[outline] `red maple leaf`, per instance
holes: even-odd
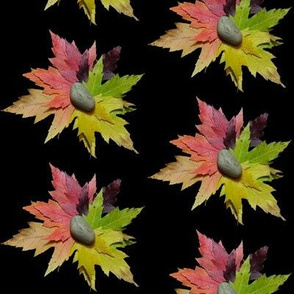
[[[73,216],[80,214],[78,210],[82,199],[86,195],[89,204],[93,203],[93,198],[96,191],[96,179],[95,175],[90,182],[81,187],[77,181],[74,175],[70,176],[51,165],[51,169],[53,178],[52,183],[54,190],[49,193],[53,199],[48,201],[48,203],[39,201],[35,202],[28,206],[24,207],[24,209],[32,214],[39,220],[43,221],[42,225],[45,230],[48,229],[46,234],[40,236],[40,239],[48,241],[51,240],[50,245],[55,248],[54,252],[48,267],[46,274],[50,273],[63,263],[63,262],[69,258],[71,249],[75,241],[72,237],[70,231],[70,221]]]
[[[214,240],[210,239],[198,232],[197,231],[200,246],[199,250],[202,257],[196,259],[199,265],[194,269],[190,269],[186,268],[170,275],[179,281],[185,286],[190,288],[190,294],[217,294],[217,288],[220,283],[228,281],[225,276],[228,268],[233,261],[235,273],[239,269],[243,258],[243,244],[241,243],[238,247],[229,254],[223,246],[221,242],[217,243]]]
[[[202,0],[198,1],[195,1],[195,3],[184,2],[175,7],[170,9],[175,12],[186,20],[190,22],[190,27],[196,29],[194,35],[192,39],[196,44],[200,44],[202,49],[200,54],[199,59],[194,70],[193,75],[201,71],[208,66],[211,62],[215,60],[218,55],[217,53],[222,42],[219,38],[217,32],[217,25],[218,19],[226,14],[224,10],[224,6],[226,5],[226,0]]]
[[[234,128],[235,138],[238,137],[243,126],[243,111],[241,110],[237,116],[232,118],[230,121],[226,118],[221,109],[217,110],[213,107],[198,99],[199,108],[200,112],[199,117],[202,123],[202,124],[196,126],[200,133],[196,133],[194,137],[189,135],[181,136],[177,139],[170,142],[188,154],[191,155],[190,160],[197,162],[197,165],[193,171],[193,175],[197,175],[198,179],[202,181],[200,189],[195,202],[195,207],[201,204],[216,192],[219,180],[222,175],[218,169],[217,164],[217,156],[219,151],[227,147],[225,144],[226,139],[229,133],[228,130]]]
[[[74,111],[74,107],[71,105],[70,98],[70,88],[73,83],[80,81],[79,77],[83,69],[88,69],[87,72],[92,69],[94,62],[96,59],[96,47],[95,42],[90,49],[81,54],[76,46],[74,42],[70,43],[66,40],[51,32],[50,31],[53,46],[52,50],[54,57],[49,59],[53,67],[49,66],[48,70],[39,68],[32,71],[29,73],[23,75],[28,78],[43,89],[43,93],[47,95],[54,95],[47,105],[51,108],[61,108],[71,107]]]
[[[94,43],[90,49],[81,54],[74,42],[70,43],[66,40],[51,32],[50,32],[53,44],[52,49],[54,57],[49,59],[52,65],[47,69],[37,68],[24,75],[43,90],[33,89],[29,89],[29,95],[24,96],[3,111],[20,114],[24,117],[31,117],[35,116],[35,122],[38,122],[53,114],[54,117],[45,142],[49,141],[70,125],[72,115],[75,109],[70,100],[70,89],[73,84],[77,82],[86,81],[89,73],[92,69],[96,58],[96,44]]]

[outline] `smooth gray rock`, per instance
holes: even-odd
[[[73,105],[82,110],[87,112],[91,112],[95,107],[95,101],[94,99],[88,90],[82,83],[78,82],[76,82],[71,86],[70,91],[70,99]]]
[[[73,238],[77,241],[84,244],[89,245],[93,244],[95,240],[95,234],[94,232],[87,222],[82,216],[78,215],[77,215],[73,217],[72,218],[70,222],[70,232]]]
[[[240,45],[242,41],[242,35],[240,31],[233,22],[228,16],[223,16],[218,19],[217,28],[217,32],[220,39],[227,43],[231,45],[236,46]]]
[[[217,294],[237,294],[235,290],[231,287],[229,283],[225,282],[224,282],[220,284],[219,285],[217,290]]]
[[[224,149],[218,152],[217,161],[217,165],[220,172],[229,177],[234,179],[238,179],[242,174],[242,168],[239,162],[238,161],[231,152],[227,149]]]

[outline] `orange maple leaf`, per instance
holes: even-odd
[[[226,0],[214,1],[216,0],[201,0],[194,3],[184,2],[170,9],[181,16],[186,21],[190,22],[183,31],[189,30],[189,43],[184,44],[176,49],[174,48],[178,41],[168,33],[159,39],[151,44],[153,45],[171,49],[171,51],[178,50],[187,50],[189,53],[199,48],[201,49],[200,55],[194,70],[193,75],[195,75],[207,67],[208,67],[211,62],[215,61],[219,54],[218,52],[221,44],[222,43],[217,34],[217,22],[220,17],[225,15],[224,6],[226,4]],[[190,50],[185,49],[189,45]],[[178,28],[174,30],[178,32]]]
[[[90,49],[81,54],[76,46],[74,42],[70,43],[50,31],[53,46],[52,49],[54,57],[49,59],[52,65],[47,70],[39,68],[25,74],[24,75],[43,90],[29,89],[29,95],[23,96],[11,106],[10,106],[3,111],[24,115],[22,117],[36,117],[35,123],[53,114],[54,118],[45,141],[46,142],[53,138],[70,125],[72,115],[75,109],[70,100],[70,88],[73,83],[78,82],[87,76],[88,72],[92,69],[96,58],[96,44],[94,43]]]
[[[241,110],[237,116],[228,121],[221,109],[217,110],[213,107],[209,105],[197,98],[200,111],[199,117],[202,123],[202,124],[196,126],[201,134],[197,133],[193,136],[184,135],[170,142],[191,156],[185,160],[183,158],[179,164],[173,163],[174,167],[169,166],[153,176],[154,179],[167,180],[172,183],[183,183],[183,189],[201,180],[201,185],[193,208],[199,206],[217,191],[219,181],[222,175],[217,166],[217,156],[219,151],[228,147],[231,143],[226,143],[226,139],[233,132],[232,136],[238,137],[243,126],[243,111]],[[179,169],[184,170],[182,177],[179,177]],[[185,177],[189,178],[189,184],[186,183]],[[183,167],[180,167],[183,163]]]
[[[73,216],[79,215],[79,211],[82,201],[86,201],[86,203],[91,204],[96,190],[96,177],[94,176],[90,182],[81,187],[74,176],[70,176],[51,165],[51,169],[53,177],[52,184],[55,189],[49,193],[54,199],[47,202],[35,202],[23,208],[32,214],[43,223],[33,222],[29,223],[30,227],[22,230],[11,239],[3,244],[23,248],[23,250],[36,250],[36,255],[40,254],[48,249],[53,247],[54,251],[45,274],[46,275],[53,271],[71,256],[71,251],[75,241],[71,235],[70,230],[70,221]]]

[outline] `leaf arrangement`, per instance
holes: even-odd
[[[223,113],[221,109],[218,110],[202,101],[198,99],[200,112],[199,117],[202,124],[196,126],[199,131],[194,136],[184,135],[170,142],[189,156],[176,156],[176,162],[169,163],[166,167],[162,169],[151,178],[170,182],[170,184],[182,184],[182,190],[198,182],[202,182],[197,194],[193,209],[202,204],[221,188],[220,196],[225,196],[225,204],[230,210],[239,223],[242,223],[242,199],[246,199],[252,208],[256,209],[257,206],[266,212],[278,217],[282,218],[277,202],[271,193],[275,190],[267,183],[281,176],[281,172],[269,166],[276,157],[288,146],[289,142],[277,142],[267,143],[261,140],[267,121],[268,114],[264,114],[258,117],[244,126],[243,115],[243,110],[229,121]],[[226,151],[224,160],[227,160],[227,171],[221,169],[220,164],[220,156],[224,150]],[[229,173],[233,171],[236,164],[240,167],[240,173],[237,178]]]
[[[123,233],[123,231],[141,211],[141,208],[127,208],[122,210],[114,207],[115,197],[120,189],[120,180],[115,181],[107,187],[103,188],[96,196],[96,180],[95,175],[90,182],[81,187],[76,179],[74,175],[70,176],[51,165],[53,179],[52,183],[54,190],[50,192],[52,198],[47,202],[35,202],[23,208],[42,222],[29,222],[29,228],[22,229],[21,231],[3,244],[22,248],[23,251],[31,250],[35,250],[35,257],[53,247],[53,253],[47,269],[45,275],[50,273],[59,267],[73,255],[73,262],[77,262],[79,273],[83,275],[90,287],[95,290],[95,267],[97,264],[108,277],[111,272],[118,278],[134,284],[133,276],[128,265],[125,260],[128,257],[121,249],[134,243],[134,238]],[[86,223],[94,234],[94,239],[92,244],[88,244],[74,234],[73,223],[77,216],[79,217],[79,223],[82,228],[82,235],[86,229],[82,225]]]
[[[134,104],[127,102],[123,100],[124,95],[141,79],[142,75],[126,75],[121,77],[113,72],[116,68],[116,64],[120,55],[120,47],[116,47],[107,54],[103,55],[96,63],[96,43],[90,49],[81,54],[74,43],[70,43],[51,32],[53,47],[52,49],[54,56],[50,61],[52,65],[47,70],[38,68],[24,75],[42,89],[30,89],[28,95],[22,97],[11,106],[5,109],[4,111],[21,115],[25,118],[35,116],[35,124],[51,115],[55,115],[45,141],[47,142],[59,134],[73,122],[73,129],[77,129],[79,140],[83,142],[89,153],[94,157],[97,157],[95,151],[96,147],[95,132],[100,133],[102,137],[107,143],[112,140],[117,144],[135,152],[131,138],[129,133],[125,127],[127,123],[121,116],[126,113],[134,110]],[[89,111],[85,111],[74,105],[71,98],[72,89],[77,83],[92,96],[93,104],[93,110]]]
[[[169,31],[158,40],[151,44],[160,47],[167,48],[171,51],[182,51],[182,56],[189,54],[198,49],[202,50],[201,51],[193,73],[193,76],[200,72],[206,68],[220,56],[220,63],[224,63],[226,74],[230,76],[235,85],[239,90],[243,90],[242,85],[243,78],[242,67],[246,67],[255,78],[258,73],[265,79],[273,82],[282,85],[277,69],[272,60],[275,56],[268,51],[273,47],[281,44],[281,38],[275,36],[269,33],[287,13],[290,9],[277,9],[267,10],[258,6],[261,1],[239,0],[198,0],[193,3],[187,2],[181,3],[175,7],[171,8],[171,10],[181,16],[187,23],[182,22],[176,23],[176,28]],[[236,27],[240,34],[241,40],[238,45],[232,45],[220,38],[218,28],[218,22],[222,17],[226,17],[226,24],[230,24],[231,27]]]
[[[135,238],[124,233],[125,228],[140,214],[142,208],[126,208],[121,210],[115,206],[121,183],[119,179],[96,192],[96,176],[82,187],[74,175],[70,176],[51,165],[53,191],[49,192],[52,199],[47,202],[37,201],[23,208],[37,219],[28,223],[29,227],[23,229],[2,244],[20,248],[24,251],[34,250],[36,256],[50,249],[52,253],[45,276],[57,269],[70,257],[92,290],[96,290],[96,265],[108,276],[112,273],[117,278],[136,285],[130,268],[125,259],[129,256],[121,249],[136,242]],[[124,96],[140,81],[142,75],[130,75],[120,76],[115,73],[122,48],[116,47],[97,59],[95,41],[92,47],[81,53],[76,45],[51,32],[53,57],[49,59],[51,64],[47,69],[37,68],[23,75],[40,88],[29,89],[29,94],[22,97],[3,111],[29,117],[35,117],[35,124],[52,115],[53,119],[45,143],[57,136],[71,124],[91,156],[96,157],[96,132],[108,143],[112,140],[118,145],[136,152],[126,126],[128,122],[121,117],[135,109],[135,105],[124,100]],[[198,99],[200,124],[196,126],[198,131],[194,136],[184,135],[170,142],[188,155],[176,156],[176,161],[168,164],[151,178],[181,185],[183,190],[198,182],[201,184],[192,209],[204,203],[219,190],[225,204],[239,223],[243,224],[243,198],[255,211],[258,206],[265,212],[283,219],[277,202],[272,193],[276,190],[269,184],[283,174],[270,165],[291,142],[276,142],[268,143],[262,139],[268,118],[266,113],[245,124],[242,110],[228,121],[221,108],[217,109]],[[217,57],[237,88],[243,92],[243,68],[247,67],[250,73],[255,77],[259,74],[265,79],[283,86],[278,71],[272,60],[275,56],[269,50],[283,43],[281,39],[270,32],[287,13],[290,9],[267,9],[260,7],[264,0],[197,0],[193,3],[188,1],[170,9],[187,22],[176,22],[176,28],[168,31],[151,45],[167,48],[171,51],[182,51],[182,57],[200,48],[200,54],[192,76],[206,69]],[[266,276],[262,272],[269,248],[263,247],[244,259],[243,244],[228,253],[223,245],[198,232],[200,257],[196,259],[198,266],[194,269],[182,269],[170,275],[189,289],[176,289],[177,294],[270,294],[276,292],[291,275],[278,275]],[[129,0],[101,0],[101,4],[108,10],[112,7],[117,11],[137,20]],[[96,24],[96,0],[77,0],[78,4],[92,23]],[[45,10],[56,4],[59,0],[48,0]]]
[[[130,0],[101,0],[102,5],[109,11],[110,7],[114,8],[117,12],[133,18],[137,20],[138,19],[134,16],[133,9],[130,3]],[[96,7],[95,0],[77,0],[77,2],[79,6],[79,8],[83,9],[84,12],[90,21],[94,24],[96,24],[95,20],[96,18]],[[48,1],[45,7],[45,10],[56,4],[56,3],[60,1],[61,0],[48,0]]]
[[[244,261],[243,245],[242,243],[235,249],[228,253],[221,242],[218,243],[202,234],[197,232],[200,246],[199,250],[201,257],[195,259],[199,265],[194,269],[184,268],[175,273],[171,274],[171,276],[181,282],[185,286],[190,290],[180,289],[176,290],[178,294],[234,294],[247,294],[249,293],[270,294],[274,293],[283,285],[290,275],[277,275],[267,276],[261,273],[264,267],[264,263],[267,257],[268,248],[266,246],[261,248],[254,253],[249,255]]]

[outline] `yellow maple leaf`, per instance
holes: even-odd
[[[138,19],[134,16],[133,9],[130,3],[130,0],[101,0],[102,4],[108,11],[110,6],[112,6],[117,12],[122,13],[130,17],[132,17],[136,19],[136,20]]]
[[[243,172],[239,180],[233,180],[225,176],[221,177],[218,188],[222,187],[220,195],[225,195],[225,201],[226,207],[230,209],[235,218],[242,224],[242,199],[246,199],[252,208],[256,210],[257,205],[266,212],[283,219],[282,217],[276,200],[271,193],[275,191],[274,188],[264,182],[264,180],[270,178],[272,170],[268,165],[256,164],[250,164],[246,162],[241,164]]]
[[[95,241],[93,245],[87,246],[76,242],[72,248],[72,255],[74,252],[74,262],[78,261],[78,267],[80,274],[82,274],[91,288],[95,290],[95,265],[99,265],[103,271],[108,277],[111,271],[117,278],[122,279],[130,283],[136,284],[133,279],[133,276],[128,265],[124,259],[128,257],[124,252],[116,249],[117,244],[121,244],[130,237],[118,231],[110,230],[102,230],[101,228],[95,229]]]
[[[99,132],[103,138],[108,144],[111,138],[115,143],[128,149],[136,152],[133,146],[133,143],[128,132],[124,126],[128,123],[124,119],[116,115],[116,110],[120,109],[125,106],[129,106],[132,104],[124,102],[121,98],[106,97],[102,97],[102,95],[98,95],[94,98],[96,103],[94,111],[90,113],[87,113],[77,109],[73,112],[71,121],[74,121],[73,129],[78,129],[78,136],[80,141],[82,141],[92,156],[96,157],[95,152],[95,132]]]
[[[78,4],[80,9],[81,7],[84,11],[86,15],[92,23],[96,24],[95,19],[95,15],[96,11],[95,6],[95,0],[78,0]]]
[[[250,72],[255,78],[257,73],[258,73],[265,79],[284,86],[281,81],[276,67],[272,61],[271,61],[275,56],[269,52],[264,50],[263,44],[268,44],[272,42],[272,36],[268,32],[256,31],[250,31],[246,29],[241,32],[243,37],[242,42],[239,46],[231,46],[223,42],[219,48],[218,55],[222,53],[220,62],[225,64],[225,68],[227,75],[229,75],[236,86],[242,91],[242,66],[246,66]]]
[[[137,20],[138,20],[135,16],[133,10],[133,9],[130,3],[130,0],[101,0],[102,5],[108,10],[109,10],[110,6],[114,8],[117,12],[133,18]],[[95,0],[77,0],[80,9],[83,9],[84,12],[90,21],[94,24],[96,24],[95,20],[96,14],[96,7]],[[47,5],[46,3],[45,10],[46,10],[58,2],[60,0],[48,0]]]

